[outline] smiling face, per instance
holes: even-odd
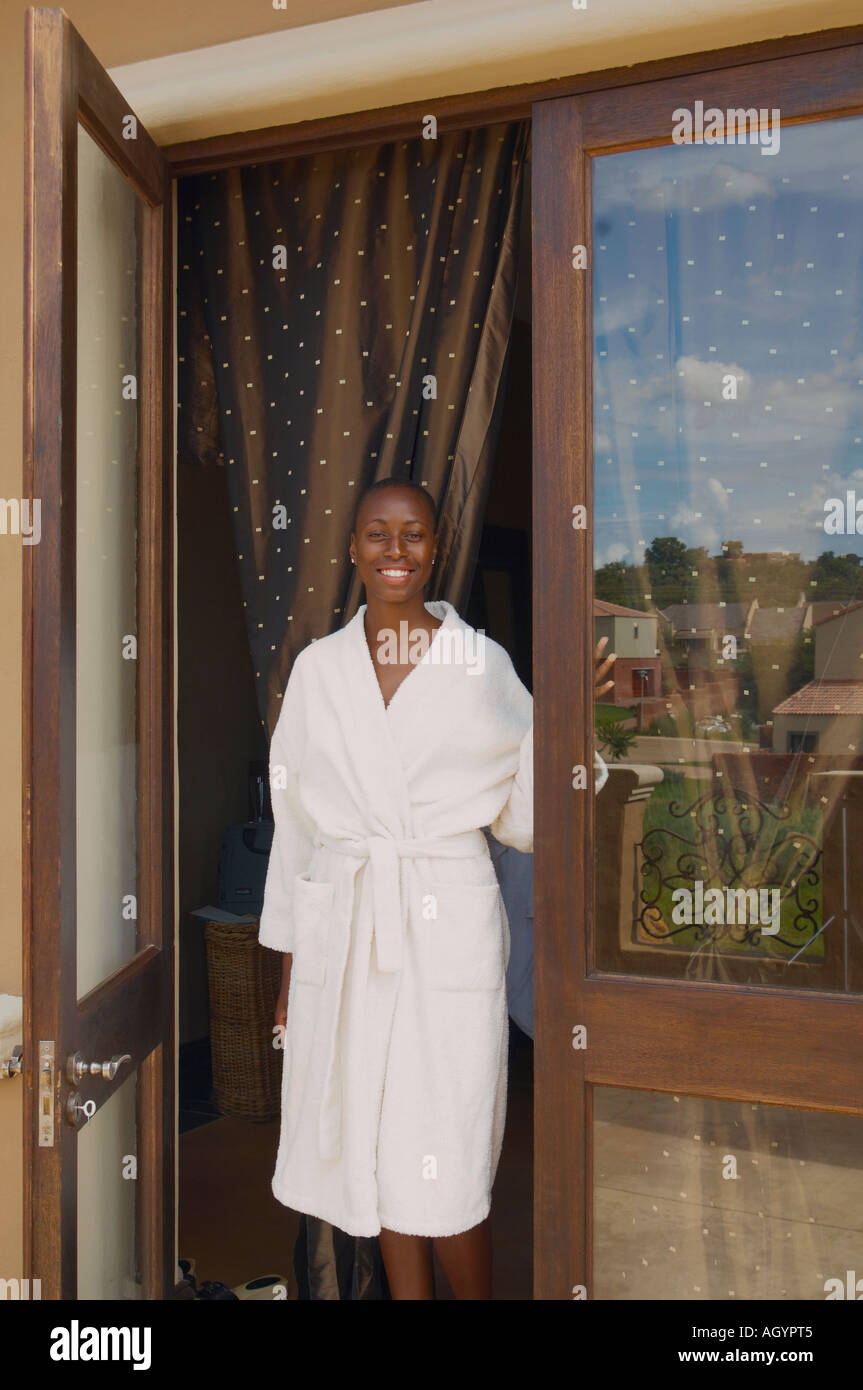
[[[350,552],[356,563],[359,576],[366,589],[367,598],[398,603],[410,601],[420,594],[430,578],[437,547],[432,510],[413,489],[394,486],[374,490],[362,501],[356,520],[356,528],[351,537]]]

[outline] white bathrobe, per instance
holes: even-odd
[[[365,605],[344,628],[307,646],[295,660],[271,743],[270,774],[275,829],[259,935],[262,944],[293,955],[283,1068],[281,1137],[272,1188],[279,1202],[359,1236],[374,1236],[382,1227],[409,1234],[448,1237],[485,1219],[502,1143],[506,1104],[508,1026],[505,982],[510,932],[482,826],[504,844],[529,852],[533,842],[532,699],[503,648],[469,627],[446,601],[433,601],[425,608],[443,620],[423,661],[413,668],[385,706],[364,632]]]

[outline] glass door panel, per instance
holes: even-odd
[[[77,1211],[78,1231],[78,1298],[98,1300],[136,1300],[143,1297],[138,1242],[137,1200],[138,1184],[137,1072],[131,1074],[79,1131]]]
[[[77,442],[76,519],[77,931],[78,997],[86,994],[136,953],[138,896],[136,815],[138,770],[137,673],[138,401],[141,251],[139,196],[80,123],[78,129]]]
[[[857,1272],[863,1268],[863,1121],[860,1117],[599,1086],[594,1089],[594,1298],[621,1300],[813,1300],[855,1298]]]
[[[599,969],[662,977],[860,993],[863,988],[863,928],[857,906],[863,885],[857,845],[863,837],[863,322],[863,117],[785,126],[774,157],[757,144],[671,145],[594,157],[592,161],[593,277],[594,629],[617,654],[614,691],[594,711],[597,743],[612,771],[597,803],[595,960]]]

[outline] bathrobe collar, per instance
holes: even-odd
[[[398,699],[400,712],[408,712],[418,737],[422,736],[424,706],[441,689],[436,680],[428,680],[429,668],[420,663],[407,675],[387,707],[380,689],[365,634],[364,619],[367,605],[363,604],[342,631],[344,638],[343,677],[348,695],[346,715],[353,729],[351,744],[355,759],[362,769],[362,781],[369,790],[369,833],[400,838],[414,835],[412,808],[404,767],[403,753],[397,745],[390,713]],[[462,625],[462,621],[453,606],[444,600],[434,600],[424,604],[428,611],[444,620],[435,635],[447,627]]]
[[[368,604],[363,604],[345,629],[348,633],[355,628],[355,644],[359,647],[360,657],[370,679],[373,690],[377,697],[384,713],[388,714],[394,703],[401,695],[408,683],[413,683],[410,693],[414,693],[413,687],[422,684],[422,661],[404,679],[386,706],[378,681],[365,633],[364,620]],[[453,606],[448,601],[440,599],[425,602],[424,607],[433,616],[444,620],[433,636],[429,649],[429,653],[443,628],[453,628],[465,625]]]

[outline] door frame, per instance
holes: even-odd
[[[129,106],[62,10],[31,8],[26,13],[24,496],[41,499],[47,534],[23,554],[22,669],[24,1032],[24,1267],[26,1277],[41,1279],[43,1298],[74,1298],[77,1278],[77,1131],[63,1116],[70,1090],[102,1107],[136,1067],[138,1148],[136,1191],[138,1256],[143,1298],[161,1298],[174,1281],[174,937],[173,834],[174,786],[173,657],[173,395],[165,389],[165,360],[173,361],[173,307],[171,295],[172,186],[163,156],[139,122],[135,139],[121,138]],[[137,636],[138,860],[136,954],[79,999],[77,989],[76,774],[77,134],[79,122],[137,191],[143,208],[138,383]],[[86,1077],[72,1085],[66,1074],[67,1054],[75,1050],[91,1061],[129,1053],[133,1060],[110,1080]],[[45,1067],[54,1110],[40,1144],[40,1063]],[[39,1044],[54,1049],[50,1065]]]

